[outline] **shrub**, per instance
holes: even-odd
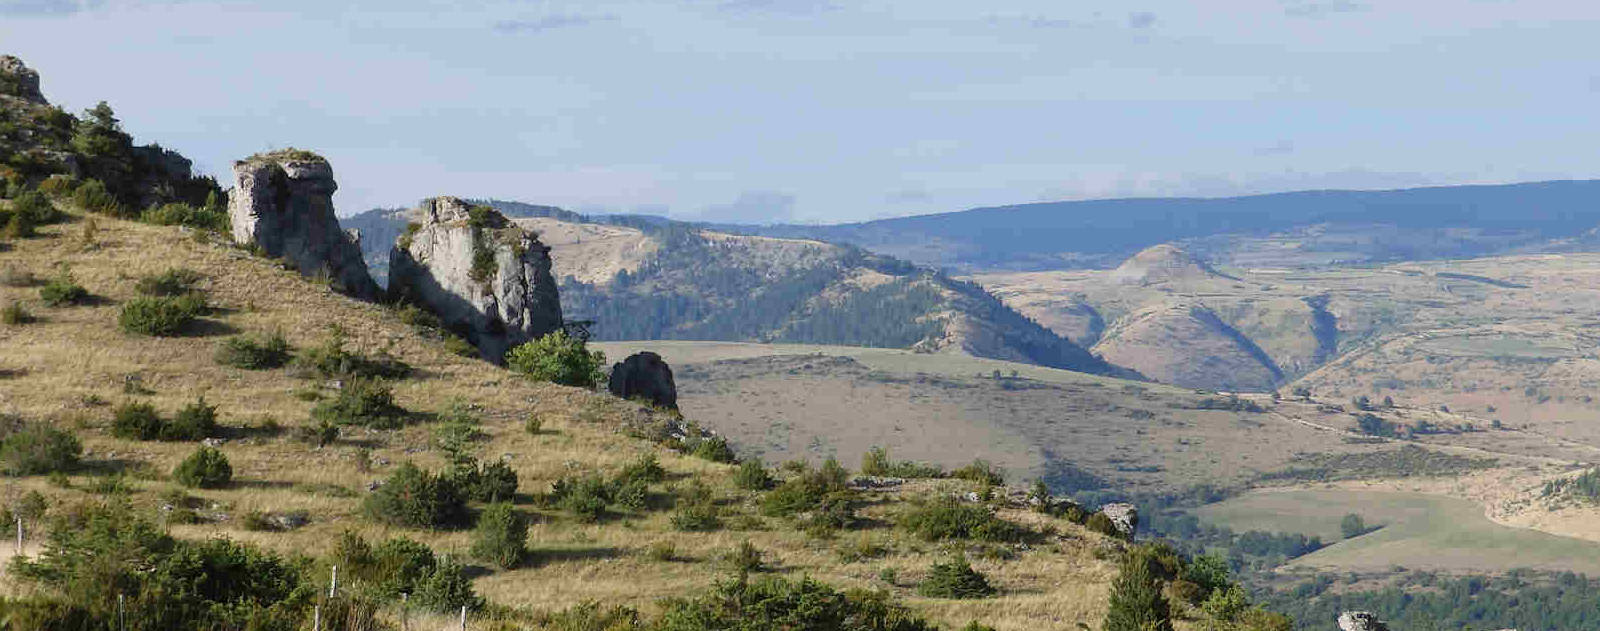
[[[81,444],[72,433],[42,424],[27,424],[9,433],[0,443],[0,467],[7,475],[35,475],[69,471],[75,467],[82,452]]]
[[[867,453],[863,454],[861,473],[865,475],[910,478],[939,478],[945,475],[941,466],[910,461],[895,462],[891,459],[888,451],[880,447],[873,447]]]
[[[979,505],[963,504],[952,498],[941,498],[931,502],[922,502],[898,516],[897,523],[900,527],[928,541],[967,539],[995,542],[1009,542],[1021,539],[1023,532],[1021,527],[999,518],[989,508]]]
[[[517,474],[506,462],[497,460],[486,464],[479,464],[471,461],[458,463],[451,473],[452,481],[467,499],[491,503],[509,501],[514,497],[518,484]]]
[[[972,568],[965,558],[959,556],[943,563],[935,563],[931,566],[929,575],[917,585],[917,593],[925,597],[959,599],[972,599],[985,598],[993,595],[997,592],[988,582],[985,576]]]
[[[164,425],[159,432],[159,439],[167,441],[198,441],[215,435],[218,427],[216,420],[216,406],[207,404],[203,395],[194,402],[181,409],[171,422]]]
[[[1136,551],[1122,561],[1118,577],[1112,584],[1109,608],[1102,626],[1103,631],[1172,631],[1169,605],[1160,588],[1156,574],[1152,571],[1150,558],[1142,552]]]
[[[1096,512],[1088,516],[1084,524],[1087,529],[1107,536],[1120,538],[1122,534],[1111,519],[1102,512]]]
[[[281,332],[276,331],[261,337],[237,336],[229,338],[220,345],[215,354],[215,361],[222,365],[251,370],[263,370],[277,368],[287,364],[292,357],[291,348]]]
[[[656,483],[663,481],[667,474],[654,453],[645,453],[624,467],[617,475],[616,481],[619,485],[631,482]]]
[[[724,437],[716,436],[710,438],[699,440],[692,451],[692,455],[712,462],[723,463],[732,463],[737,459]]]
[[[776,576],[767,576],[752,580],[737,578],[717,582],[709,593],[690,599],[675,599],[664,602],[659,627],[665,629],[826,629],[842,631],[934,631],[937,627],[915,616],[903,607],[892,603],[886,593],[863,590],[840,591],[808,577],[793,581]]]
[[[337,441],[339,437],[339,427],[331,422],[322,421],[317,423],[300,426],[297,431],[298,439],[308,443],[313,443],[320,448]]]
[[[652,543],[647,550],[647,556],[653,560],[663,562],[671,562],[677,560],[677,553],[675,544],[669,541],[659,540]]]
[[[1004,475],[1002,471],[986,461],[981,459],[975,459],[972,464],[951,471],[951,477],[975,482],[987,486],[999,486],[1004,484]]]
[[[126,403],[115,408],[112,426],[112,434],[120,439],[153,440],[159,437],[165,423],[153,406],[147,403]]]
[[[77,186],[77,181],[71,175],[55,174],[46,178],[37,185],[36,189],[39,193],[53,197],[61,197],[73,192]]]
[[[174,469],[173,476],[182,485],[193,488],[220,488],[228,485],[232,478],[232,469],[226,457],[220,450],[210,447],[201,447],[186,458]]]
[[[357,377],[348,380],[332,399],[320,402],[311,411],[312,420],[338,425],[361,425],[378,429],[396,429],[402,425],[406,417],[406,411],[394,403],[392,390],[380,380]]]
[[[410,602],[423,609],[443,613],[454,612],[465,606],[470,612],[482,609],[485,605],[484,599],[473,591],[470,579],[465,575],[463,567],[447,560],[438,562],[434,568],[418,580],[411,595]]]
[[[544,421],[543,417],[536,413],[530,413],[526,421],[524,428],[530,435],[538,435],[543,432]]]
[[[226,211],[217,209],[196,208],[184,203],[170,203],[158,207],[152,206],[141,213],[140,220],[144,222],[159,225],[181,225],[199,229],[225,232],[230,229],[229,218]]]
[[[135,290],[139,293],[147,296],[160,297],[176,297],[188,294],[196,290],[195,285],[204,278],[200,273],[184,268],[170,268],[159,274],[142,276],[135,284]]]
[[[818,469],[803,467],[799,473],[765,495],[761,502],[761,514],[774,517],[791,516],[817,508],[829,494],[849,492],[847,482],[849,475],[835,460],[830,458]]]
[[[594,388],[603,383],[606,377],[604,372],[605,358],[601,351],[588,351],[583,340],[569,336],[563,331],[556,331],[531,342],[518,346],[507,353],[505,359],[510,369],[537,381],[546,381],[564,385],[587,388]]]
[[[504,569],[515,568],[526,554],[527,523],[523,516],[508,503],[502,502],[488,506],[480,515],[474,533],[471,554],[478,559]]]
[[[579,521],[590,522],[598,521],[604,514],[611,499],[611,490],[608,484],[596,474],[577,478],[561,478],[554,483],[549,498],[550,503],[561,509],[572,513]]]
[[[33,226],[49,224],[61,220],[61,215],[50,200],[44,194],[34,191],[21,194],[12,201],[10,212],[13,221],[20,218],[28,224],[30,231]]]
[[[892,465],[887,449],[875,446],[863,454],[860,471],[863,475],[874,476],[887,476]]]
[[[445,476],[431,474],[409,463],[404,463],[375,491],[366,498],[363,507],[368,516],[378,521],[394,525],[419,528],[454,528],[464,524],[467,516],[464,497],[451,479]]]
[[[695,503],[677,508],[670,517],[670,521],[674,529],[687,532],[708,532],[720,529],[722,525],[716,506],[708,502],[703,503]]]
[[[98,180],[91,179],[83,182],[73,193],[73,203],[80,208],[87,211],[111,215],[120,215],[120,207],[115,197],[110,194],[103,183]]]
[[[139,334],[158,337],[169,337],[179,335],[195,318],[198,308],[192,301],[169,297],[139,297],[124,304],[118,318],[119,328],[128,333]]]
[[[762,552],[748,540],[743,540],[737,548],[724,555],[723,560],[733,572],[743,574],[759,572],[765,569]]]
[[[0,237],[12,239],[23,239],[35,236],[35,224],[27,213],[13,211],[0,231]]]
[[[0,322],[9,325],[20,325],[34,322],[37,319],[19,302],[12,302],[0,310]]]
[[[412,367],[382,351],[375,358],[345,349],[346,337],[342,330],[335,328],[324,343],[307,349],[296,358],[295,364],[302,372],[314,374],[326,378],[352,378],[361,377],[377,379],[403,379],[411,373]]]
[[[75,282],[69,273],[63,272],[39,289],[42,301],[48,306],[55,307],[81,303],[87,299],[88,293],[86,289]]]
[[[773,481],[772,478],[759,458],[752,458],[741,463],[735,474],[735,484],[741,489],[753,491],[764,491],[771,487]]]

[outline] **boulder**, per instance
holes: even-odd
[[[37,71],[27,67],[21,59],[8,55],[0,55],[0,94],[16,97],[38,105],[48,105],[40,89],[40,77]]]
[[[446,328],[459,333],[478,348],[483,358],[500,364],[509,349],[563,328],[563,319],[556,283],[552,275],[549,251],[533,233],[518,227],[492,208],[470,205],[454,196],[426,199],[419,209],[409,214],[412,221],[390,252],[389,290],[392,297],[423,306],[438,316]]]
[[[1138,522],[1137,508],[1133,504],[1123,503],[1113,503],[1102,506],[1101,511],[1111,522],[1121,536],[1131,540],[1136,532]]]
[[[229,196],[229,210],[232,233],[236,243],[255,246],[267,256],[283,259],[307,276],[326,276],[338,291],[364,300],[376,300],[380,290],[371,278],[362,259],[358,237],[342,231],[334,211],[332,196],[337,189],[331,167],[325,159],[305,151],[287,150],[254,156],[234,164],[236,187]]]
[[[672,372],[667,363],[656,353],[645,351],[633,355],[612,366],[609,382],[609,390],[615,396],[625,399],[642,399],[657,407],[676,410],[677,393]]]
[[[1337,621],[1340,631],[1388,631],[1388,627],[1373,613],[1362,611],[1348,611],[1340,614]]]

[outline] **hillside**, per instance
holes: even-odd
[[[930,353],[957,353],[1104,374],[1127,374],[1013,311],[977,286],[860,249],[807,240],[743,236],[702,230],[680,223],[623,218],[589,220],[556,209],[501,202],[491,202],[550,246],[564,308],[570,319],[595,321],[590,331],[600,340],[682,339],[833,344],[913,349]],[[380,240],[408,221],[406,212],[371,211],[341,222],[363,231],[363,250],[368,261],[386,260],[388,248]]]
[[[1575,240],[1588,240],[1600,220],[1600,179],[1479,186],[1457,186],[1378,191],[1309,191],[1223,198],[1144,198],[1032,203],[828,226],[775,226],[734,228],[757,234],[848,243],[922,264],[972,271],[1015,271],[1109,267],[1144,248],[1166,242],[1179,242],[1214,262],[1266,265],[1429,259],[1479,256],[1530,249],[1561,250]]]
[[[401,533],[438,551],[467,550],[469,531],[396,529],[369,520],[360,508],[370,483],[388,477],[405,461],[436,470],[447,466],[437,416],[464,404],[478,420],[471,452],[511,465],[521,479],[515,506],[533,518],[528,540],[535,562],[513,570],[473,569],[473,586],[494,603],[551,611],[593,600],[654,610],[657,599],[701,590],[722,573],[720,557],[743,541],[753,542],[782,576],[806,575],[837,584],[885,589],[951,629],[977,618],[1003,629],[1027,629],[1052,620],[1098,621],[1112,569],[1089,555],[1099,537],[1062,521],[1054,544],[1006,554],[1007,560],[974,560],[1007,595],[980,601],[951,601],[915,596],[918,573],[941,554],[881,527],[860,534],[887,550],[871,563],[839,563],[838,551],[855,544],[856,536],[817,540],[757,511],[759,495],[734,487],[732,467],[682,455],[636,437],[669,420],[631,404],[582,390],[529,382],[492,365],[455,356],[386,307],[354,301],[274,264],[195,233],[77,214],[69,222],[43,228],[38,237],[9,242],[0,304],[19,304],[38,319],[30,323],[0,326],[0,412],[73,430],[84,443],[84,466],[61,478],[11,477],[8,494],[38,491],[49,498],[51,514],[110,493],[158,516],[175,495],[199,509],[195,524],[166,518],[173,533],[183,538],[227,537],[286,553],[324,555],[350,530],[375,541]],[[338,395],[337,383],[296,377],[293,370],[249,371],[217,365],[212,356],[228,335],[281,331],[298,354],[320,346],[336,327],[347,336],[348,349],[370,354],[380,351],[413,367],[414,376],[393,382],[394,403],[417,419],[396,430],[347,427],[325,448],[303,442],[314,406]],[[613,474],[646,453],[657,456],[672,482],[651,487],[649,507],[664,503],[693,486],[706,485],[727,528],[709,533],[677,531],[663,508],[624,509],[615,517],[589,524],[541,502],[553,482],[586,472]],[[196,446],[191,443],[128,440],[111,435],[113,410],[129,402],[150,403],[165,416],[201,397],[215,408],[222,430],[216,442],[232,464],[234,483],[222,489],[181,489],[166,473]],[[117,331],[118,312],[137,297],[136,280],[175,267],[195,271],[214,311],[181,338],[150,338]],[[94,297],[77,306],[46,307],[25,277],[47,278],[64,268]],[[911,497],[944,484],[936,481],[878,492],[862,514],[888,520]],[[289,531],[259,530],[249,515],[300,515],[309,521]],[[669,560],[654,560],[651,550],[670,543],[675,551]],[[529,417],[542,418],[544,428],[532,436],[522,428]],[[1001,513],[1032,524],[1041,516],[1005,509]],[[884,569],[898,570],[898,581],[883,583]]]

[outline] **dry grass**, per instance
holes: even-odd
[[[345,529],[375,538],[405,533],[445,553],[467,550],[468,532],[398,531],[360,518],[358,507],[366,485],[408,460],[433,469],[443,465],[424,424],[395,431],[348,430],[338,443],[318,450],[293,438],[293,427],[305,423],[312,405],[296,393],[323,387],[318,381],[295,378],[285,370],[247,371],[215,365],[212,352],[227,334],[280,330],[300,350],[317,343],[336,325],[348,333],[352,346],[369,352],[385,349],[419,369],[417,376],[395,383],[396,402],[413,412],[437,411],[458,396],[481,408],[487,440],[478,454],[485,459],[506,457],[520,474],[523,493],[543,493],[557,477],[580,471],[613,472],[643,452],[655,452],[676,480],[697,477],[711,483],[733,514],[754,515],[750,496],[733,489],[730,467],[687,458],[617,432],[626,419],[652,413],[604,396],[570,388],[528,383],[494,366],[457,357],[415,333],[384,307],[353,301],[268,261],[177,229],[99,218],[90,244],[80,222],[44,227],[39,238],[13,242],[3,261],[46,278],[62,263],[99,301],[86,307],[44,308],[35,288],[0,286],[0,304],[20,299],[41,317],[38,323],[0,329],[0,411],[76,429],[92,463],[127,465],[134,505],[155,511],[160,494],[175,487],[168,472],[194,444],[120,441],[106,432],[113,405],[130,400],[147,400],[167,415],[203,394],[226,427],[259,426],[269,417],[286,428],[283,435],[234,437],[221,447],[233,464],[236,483],[228,489],[190,491],[229,518],[212,524],[173,527],[183,537],[225,536],[289,553],[324,553]],[[976,618],[1002,629],[1052,628],[1099,622],[1113,566],[1091,552],[1107,542],[1071,524],[1053,524],[1063,535],[1007,561],[977,562],[1005,591],[998,600],[947,603],[913,597],[910,584],[942,551],[936,546],[904,539],[885,526],[871,531],[894,551],[888,558],[850,564],[839,562],[837,549],[853,539],[818,540],[771,519],[763,530],[695,534],[672,532],[665,513],[634,514],[596,525],[579,524],[558,512],[537,510],[525,496],[519,501],[538,516],[529,540],[539,562],[527,568],[485,574],[476,580],[478,590],[501,604],[554,609],[590,600],[651,608],[656,599],[701,589],[723,572],[718,556],[747,539],[766,552],[778,572],[815,577],[846,586],[886,587],[950,628]],[[196,269],[219,312],[207,318],[196,335],[165,340],[126,335],[114,326],[119,304],[133,297],[135,279],[173,267]],[[83,472],[62,489],[41,478],[6,479],[0,498],[38,489],[58,504],[91,499],[92,476]],[[251,511],[308,510],[312,523],[288,533],[247,532],[239,519]],[[646,548],[661,540],[675,542],[681,561],[652,560]],[[545,418],[545,431],[534,437],[521,429],[530,412]],[[866,512],[885,519],[896,507],[891,493]],[[888,587],[876,578],[885,567],[897,569],[901,584]],[[131,375],[148,394],[129,394],[125,389]]]

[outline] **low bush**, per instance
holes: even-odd
[[[158,207],[153,206],[141,212],[140,221],[157,225],[181,225],[197,229],[228,232],[231,224],[226,210],[198,208],[182,203],[169,203]]]
[[[670,518],[670,522],[676,530],[687,532],[708,532],[720,529],[722,525],[717,507],[710,502],[687,504],[675,509]]]
[[[1002,471],[983,459],[976,459],[971,464],[954,470],[949,473],[951,477],[970,481],[987,486],[999,486],[1004,484],[1004,475]]]
[[[848,483],[849,473],[831,457],[817,470],[804,465],[796,475],[766,494],[761,501],[761,514],[776,517],[787,517],[816,508],[830,494],[849,492]]]
[[[569,336],[563,331],[556,331],[531,342],[518,346],[507,353],[505,359],[510,369],[536,381],[546,381],[564,385],[594,389],[605,382],[605,356],[601,351],[588,351],[583,340]]]
[[[85,181],[77,187],[72,196],[73,204],[86,211],[110,215],[121,215],[121,208],[115,197],[109,193],[104,184],[98,180],[91,179]]]
[[[381,350],[374,358],[346,349],[347,340],[343,331],[335,328],[324,343],[306,349],[296,357],[294,364],[302,375],[344,379],[358,378],[379,379],[402,379],[410,375],[413,367]]]
[[[503,569],[515,568],[526,555],[527,521],[510,503],[501,502],[490,505],[479,516],[474,532],[472,545],[470,550],[473,557]]]
[[[137,280],[135,284],[135,290],[142,295],[156,297],[178,297],[188,294],[197,290],[196,286],[204,277],[200,273],[184,268],[170,268],[160,274],[146,275]]]
[[[56,307],[79,304],[83,303],[88,297],[88,291],[76,282],[68,272],[63,272],[40,288],[40,298],[47,306]]]
[[[203,298],[197,305],[194,299],[187,296],[181,297],[147,297],[134,298],[124,304],[119,314],[118,321],[119,326],[124,332],[159,337],[170,337],[180,335],[204,308]]]
[[[966,539],[994,542],[1010,542],[1020,540],[1024,533],[1021,527],[998,517],[987,507],[980,505],[964,504],[952,498],[947,497],[931,501],[919,502],[899,515],[895,521],[899,527],[927,541],[936,541]]]
[[[939,478],[945,475],[942,468],[936,465],[907,461],[896,462],[892,460],[888,451],[880,447],[872,447],[863,457],[860,471],[863,475],[885,477],[916,478]]]
[[[194,402],[181,409],[170,422],[164,424],[159,433],[160,440],[169,441],[199,441],[216,435],[218,428],[216,411],[217,407],[213,405],[208,405],[202,395]]]
[[[220,450],[210,447],[201,447],[186,458],[173,470],[173,477],[182,485],[193,488],[221,488],[227,486],[232,480],[232,469],[226,457]]]
[[[392,390],[379,379],[356,377],[345,382],[332,399],[319,402],[311,411],[311,420],[336,425],[359,425],[377,429],[396,429],[402,426],[407,417],[406,411],[394,403]]]
[[[776,576],[764,576],[754,579],[739,577],[717,582],[708,593],[694,598],[672,599],[663,602],[663,611],[656,627],[664,629],[826,629],[840,631],[933,631],[939,627],[916,617],[907,609],[890,601],[887,593],[864,590],[840,591],[807,576],[793,581]]]
[[[362,507],[367,515],[377,521],[399,526],[431,529],[459,527],[465,525],[467,518],[465,497],[448,476],[431,474],[410,463],[404,463],[375,491],[366,498]]]
[[[713,462],[722,463],[733,463],[737,458],[725,438],[718,436],[697,440],[690,453],[696,457]]]
[[[0,468],[8,475],[38,475],[69,471],[76,467],[82,452],[82,445],[72,433],[40,423],[32,423],[14,427],[8,427],[6,435],[0,442]]]
[[[118,406],[113,413],[112,434],[118,438],[138,440],[154,440],[158,438],[165,423],[153,406],[147,403],[130,403]]]
[[[598,521],[603,516],[611,502],[611,486],[597,474],[579,477],[566,477],[558,479],[553,485],[547,500],[549,504],[573,514],[579,521],[588,522]]]
[[[452,470],[450,476],[452,481],[466,498],[470,500],[493,503],[512,501],[519,484],[517,474],[506,462],[497,460],[484,464],[473,462],[459,462]]]
[[[771,476],[759,458],[750,458],[741,463],[735,474],[735,484],[741,489],[753,491],[763,491],[771,488],[773,481]]]
[[[985,598],[993,595],[997,592],[988,582],[985,576],[973,569],[964,557],[959,556],[945,562],[933,564],[927,577],[917,585],[917,593],[925,597],[957,599],[972,599]]]
[[[0,309],[0,322],[9,325],[19,325],[28,324],[36,321],[35,316],[22,305],[22,303],[13,301],[5,307]]]
[[[229,338],[220,345],[215,354],[215,361],[222,365],[251,370],[264,370],[278,368],[287,364],[292,358],[291,348],[281,332],[275,332],[262,336],[237,336]]]

